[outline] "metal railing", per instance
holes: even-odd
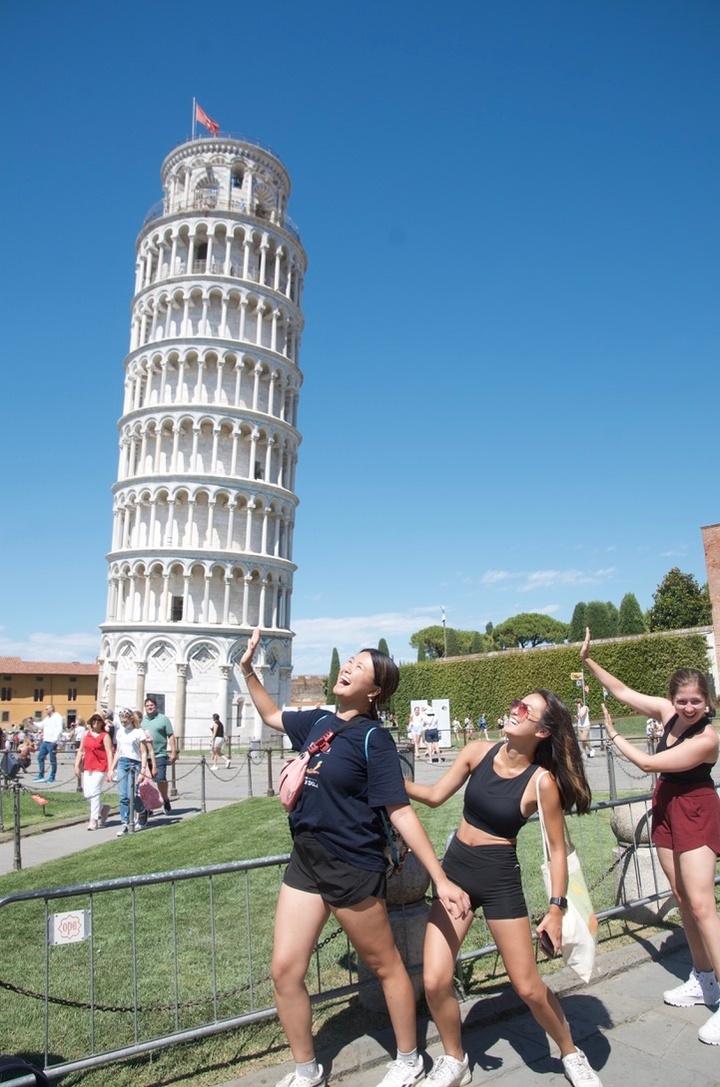
[[[0,899],[0,930],[22,933],[22,955],[5,957],[0,972],[5,1024],[22,1019],[34,1037],[42,1037],[44,1071],[51,1078],[268,1019],[276,1015],[270,971],[274,906],[288,854],[243,861],[12,894]],[[618,846],[610,825],[611,812],[631,803],[641,808],[638,824],[647,824],[651,793],[594,805],[588,816],[567,819],[600,920],[619,916],[669,897],[653,850],[637,841]],[[314,1002],[337,999],[359,991],[356,953],[331,919],[317,947],[307,982]],[[540,919],[547,906],[541,877],[539,828],[535,818],[519,838],[518,851],[531,918]],[[475,920],[458,963],[459,971],[473,960],[497,953],[483,919]],[[408,963],[411,973],[421,970],[420,963]]]

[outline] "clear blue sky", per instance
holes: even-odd
[[[446,614],[449,626],[476,630],[521,611],[543,611],[567,622],[578,600],[619,600],[631,590],[645,609],[664,574],[674,565],[706,581],[700,527],[720,520],[717,482],[720,10],[717,0],[423,0],[209,5],[33,1],[4,11],[0,71],[4,93],[2,419],[3,508],[0,654],[93,660],[105,611],[106,566],[137,236],[148,208],[161,197],[159,167],[172,146],[189,137],[193,95],[226,133],[251,135],[274,149],[293,177],[290,207],[308,254],[301,405],[293,612],[296,672],[325,672],[335,645],[343,656],[384,635],[396,659],[412,660],[408,635]]]

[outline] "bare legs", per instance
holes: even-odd
[[[567,1021],[557,998],[540,977],[535,959],[528,918],[514,919],[488,921],[488,926],[506,967],[513,988],[526,1004],[538,1023],[558,1046],[563,1057],[576,1050]]]
[[[424,977],[426,997],[446,1054],[460,1060],[463,1056],[460,1013],[453,985],[454,964],[460,946],[470,926],[471,917],[459,922],[450,918],[441,903],[434,901],[425,937],[424,958]],[[568,1025],[558,1000],[541,979],[535,960],[528,918],[487,921],[491,933],[501,955],[514,989],[524,1001],[538,1023],[559,1047],[562,1057],[574,1052],[575,1048]]]
[[[331,910],[319,896],[291,888],[283,884],[280,891],[275,922],[272,970],[278,1014],[296,1063],[306,1063],[314,1058],[311,1005],[305,979],[314,947]],[[410,1053],[416,1046],[416,1014],[414,990],[395,944],[384,901],[369,898],[354,906],[331,909],[334,915],[361,957],[377,976],[383,990],[399,1050]]]
[[[460,1011],[453,984],[454,966],[458,951],[469,929],[473,919],[471,914],[461,921],[451,918],[439,900],[433,900],[425,936],[423,959],[424,963],[423,974],[426,999],[442,1041],[444,1052],[458,1060],[463,1060],[464,1052],[461,1037],[461,1022]]]
[[[417,1044],[416,1021],[416,1003],[413,987],[395,943],[387,912],[385,902],[374,898],[369,898],[354,906],[333,909],[334,914],[362,959],[375,974],[380,982],[388,1009],[398,1050],[407,1054],[415,1049]]]
[[[271,968],[279,1017],[296,1063],[306,1063],[314,1058],[311,1006],[305,980],[312,952],[323,926],[329,915],[329,909],[319,896],[291,888],[283,884],[280,891],[275,920],[273,952]]]
[[[714,882],[717,857],[708,846],[704,846],[680,854],[664,847],[658,847],[658,857],[680,908],[683,924],[695,969],[699,971],[715,971],[716,977],[720,980],[720,918],[716,907]]]

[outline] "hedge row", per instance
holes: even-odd
[[[402,665],[398,690],[393,701],[400,726],[404,725],[411,699],[449,699],[451,716],[462,720],[468,714],[475,722],[480,711],[485,713],[491,726],[507,709],[513,698],[520,697],[537,688],[550,688],[572,709],[581,692],[570,674],[582,670],[578,644],[555,647],[502,653],[446,661],[436,661]],[[695,667],[707,674],[709,670],[707,645],[704,634],[670,634],[593,643],[592,654],[594,660],[634,689],[652,695],[666,695],[668,678],[678,667]],[[593,720],[601,717],[602,688],[586,670],[587,698]],[[607,708],[617,715],[626,708],[610,697]]]

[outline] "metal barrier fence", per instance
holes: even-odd
[[[12,894],[0,899],[0,929],[5,935],[0,979],[5,1035],[13,1037],[13,1024],[22,1021],[26,1037],[42,1038],[42,1063],[50,1079],[275,1017],[270,969],[274,906],[288,854],[245,861]],[[639,832],[620,847],[610,823],[613,812],[633,804],[631,819],[640,830],[647,824],[651,794],[594,805],[590,815],[567,819],[600,921],[668,898],[654,850],[642,844]],[[316,949],[308,984],[313,1002],[325,1001],[356,993],[360,987],[355,952],[331,918]],[[547,905],[540,869],[541,847],[536,817],[519,838],[518,851],[532,919],[540,919]],[[457,965],[460,976],[471,961],[496,952],[483,919],[475,920]],[[420,971],[420,963],[409,963],[410,971]]]

